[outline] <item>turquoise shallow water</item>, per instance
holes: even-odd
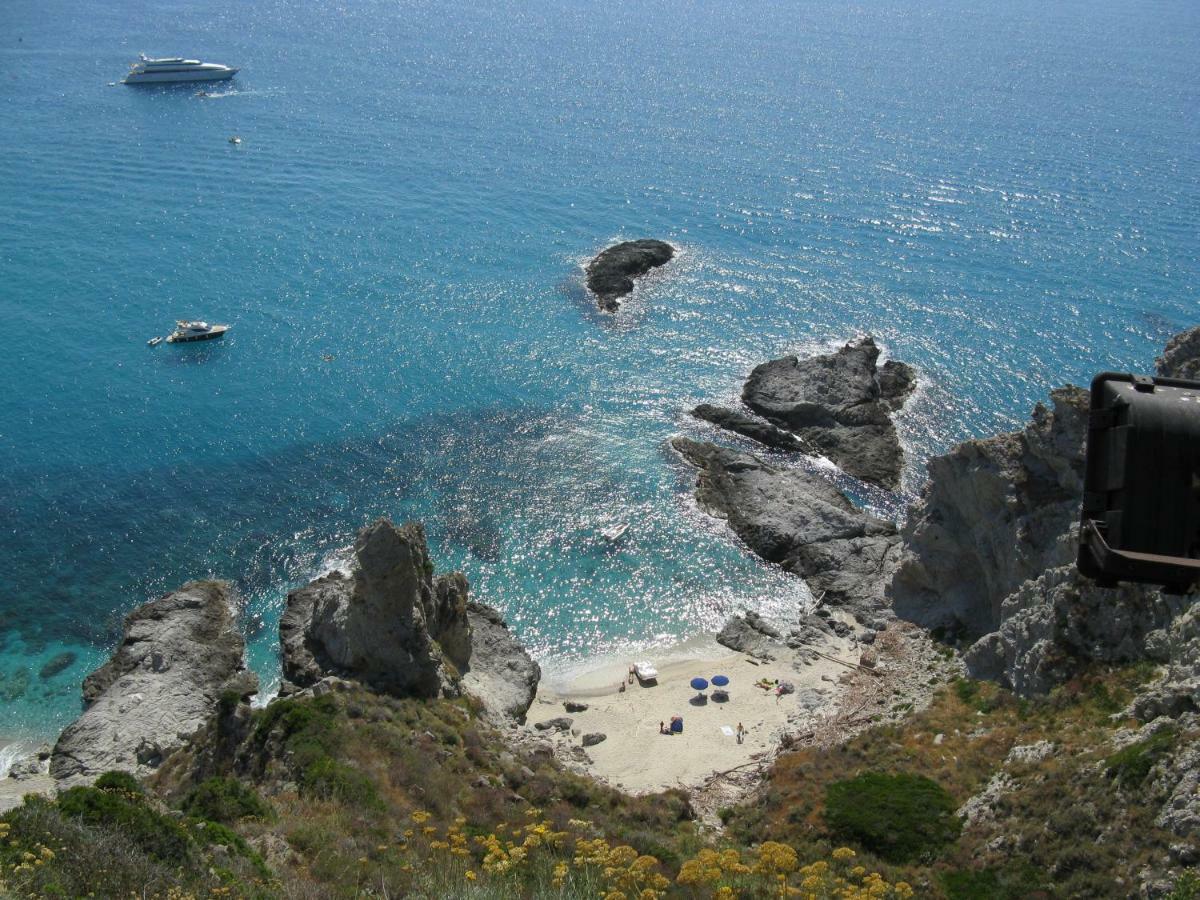
[[[805,600],[802,587],[748,555],[723,527],[693,510],[689,474],[664,447],[695,401],[733,399],[749,367],[776,354],[827,348],[866,330],[922,372],[922,391],[900,422],[909,452],[908,492],[920,488],[924,459],[963,438],[1013,426],[1049,388],[1105,368],[1147,370],[1164,339],[1198,319],[1200,188],[1200,9],[1192,2],[944,2],[607,4],[603,10],[571,2],[305,4],[275,0],[221,9],[180,1],[89,4],[11,0],[0,9],[0,433],[0,735],[50,736],[78,710],[78,682],[110,650],[125,611],[191,577],[232,578],[244,599],[253,666],[274,678],[274,626],[286,592],[336,560],[358,526],[378,515],[425,520],[438,565],[464,569],[477,596],[501,608],[539,657],[551,663],[679,637],[714,625],[743,605],[784,611]],[[613,239],[668,238],[683,252],[613,319],[595,314],[581,288],[580,263]],[[184,53],[244,67],[235,80],[198,99],[191,88],[113,87],[137,52]],[[181,315],[233,323],[220,346],[146,348]],[[597,540],[597,528],[628,519],[634,526],[616,549]],[[43,679],[41,666],[64,651],[75,661]],[[858,498],[894,513],[905,500],[862,494]]]

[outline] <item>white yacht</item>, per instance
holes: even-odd
[[[240,70],[216,63],[206,63],[198,60],[175,57],[171,58],[150,58],[141,53],[138,61],[131,64],[130,71],[122,81],[126,84],[159,83],[227,80]]]
[[[194,321],[180,320],[176,322],[177,328],[165,339],[169,343],[177,343],[209,340],[222,337],[229,329],[230,325],[215,324],[211,325],[203,321]]]

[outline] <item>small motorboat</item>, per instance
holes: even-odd
[[[640,685],[647,686],[652,685],[657,683],[658,673],[657,669],[651,662],[643,660],[635,663],[632,667],[632,672],[637,679]]]
[[[160,336],[155,336],[147,341],[147,345],[152,347],[156,346],[164,340],[164,338]]]
[[[165,339],[169,343],[178,343],[202,341],[220,338],[230,329],[230,325],[217,324],[211,325],[204,321],[196,321],[180,320],[176,322],[177,328]]]
[[[614,542],[623,536],[629,528],[629,522],[623,522],[601,529],[601,534],[608,542]]]
[[[242,143],[242,139],[238,136],[234,135],[236,136],[231,136],[228,140],[230,144],[236,145],[240,145]]]

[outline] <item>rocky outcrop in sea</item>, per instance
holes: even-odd
[[[402,696],[456,696],[461,693],[460,674],[467,666],[471,652],[471,626],[466,613],[467,581],[459,572],[434,578],[423,529],[417,522],[397,527],[383,518],[360,532],[354,546],[354,563],[350,574],[335,571],[290,594],[280,624],[284,678],[293,685],[306,688],[327,675],[351,676],[379,690]]]
[[[613,313],[619,309],[621,299],[633,291],[636,279],[653,269],[669,262],[675,254],[674,248],[666,242],[652,239],[642,239],[619,243],[602,251],[586,267],[588,289],[595,295],[600,310]]]
[[[884,589],[900,542],[894,525],[856,508],[830,480],[807,470],[775,467],[752,455],[676,436],[671,445],[699,471],[696,490],[697,504],[713,515],[726,519],[736,534],[758,555],[804,578],[815,595],[827,604],[843,606],[862,619],[874,619],[883,605]]]
[[[541,670],[510,632],[497,610],[468,600],[469,584],[460,572],[435,577],[422,525],[412,522],[399,527],[383,518],[359,532],[350,573],[333,572],[288,595],[288,606],[279,624],[286,691],[310,686],[330,675],[347,677],[399,696],[458,696],[465,690],[478,698],[490,712],[521,721],[532,702]]]
[[[759,365],[752,372],[743,389],[742,398],[747,407],[800,438],[805,443],[838,464],[847,474],[893,491],[899,487],[904,456],[890,415],[901,408],[915,386],[915,372],[904,363],[889,360],[881,368],[877,364],[880,350],[869,335],[846,345],[835,353],[803,359],[791,355]]]
[[[86,678],[83,685],[84,713],[63,731],[52,751],[49,771],[61,788],[90,782],[108,770],[121,769],[141,777],[149,774],[207,724],[224,697],[240,703],[258,691],[257,678],[244,667],[244,641],[235,626],[229,586],[221,581],[194,581],[133,611],[125,619],[123,640],[109,661]]]

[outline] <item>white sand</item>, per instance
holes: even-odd
[[[560,758],[571,764],[571,747],[579,746],[582,734],[602,732],[607,740],[586,750],[593,763],[575,766],[630,793],[646,793],[677,786],[698,787],[716,773],[773,756],[783,733],[801,730],[804,724],[836,704],[841,690],[841,676],[849,669],[825,658],[810,665],[795,663],[796,655],[784,649],[775,662],[761,662],[717,644],[710,634],[658,653],[645,654],[660,670],[656,685],[643,687],[635,681],[622,692],[617,691],[633,659],[603,662],[573,677],[545,680],[527,717],[530,724],[568,714],[579,737],[570,733],[549,733]],[[697,704],[689,681],[696,676],[709,678],[720,673],[729,677],[728,702],[714,702],[711,687],[707,703]],[[831,637],[827,645],[817,649],[851,663],[858,659],[845,642]],[[774,693],[754,686],[761,678],[792,682],[797,692],[777,698]],[[806,710],[797,700],[811,687],[826,693],[820,709]],[[659,724],[681,715],[685,726],[681,734],[660,735]],[[562,703],[569,699],[589,703],[587,711],[567,714]],[[739,721],[746,729],[745,741],[739,745],[735,735]]]

